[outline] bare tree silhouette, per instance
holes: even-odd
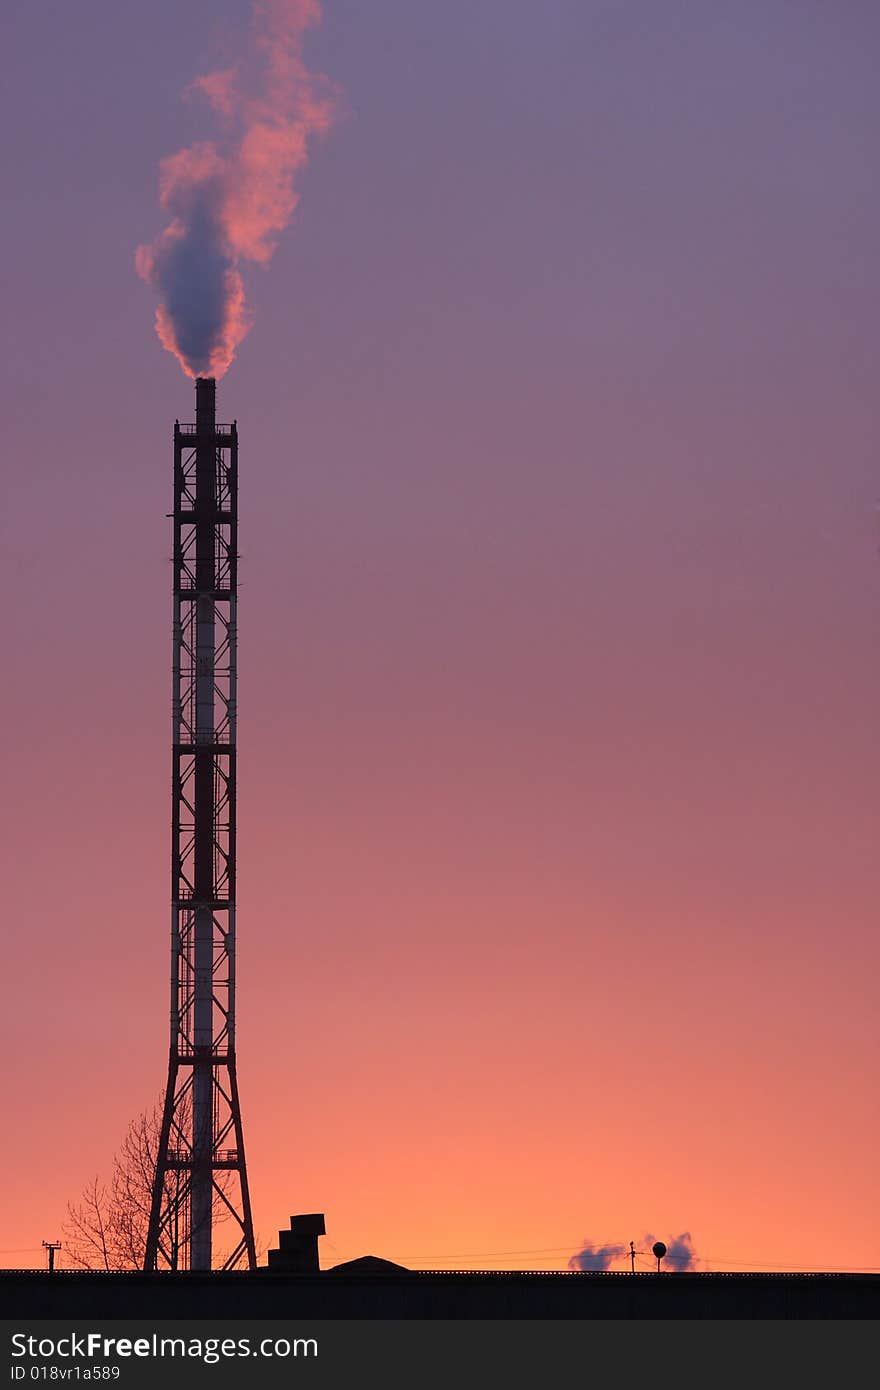
[[[96,1177],[85,1186],[78,1202],[67,1204],[67,1217],[62,1229],[66,1261],[77,1268],[114,1271],[142,1270],[151,1208],[152,1191],[162,1119],[162,1105],[158,1102],[131,1122],[119,1149],[114,1156],[112,1173],[108,1183]],[[172,1268],[181,1268],[185,1254],[186,1231],[167,1232]],[[212,1218],[215,1225],[229,1218],[229,1208],[219,1195],[215,1194]],[[178,1169],[166,1174],[166,1194],[173,1198],[184,1176]]]

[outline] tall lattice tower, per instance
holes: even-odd
[[[214,1226],[222,1215],[233,1235],[224,1244],[222,1268],[256,1264],[235,1058],[236,671],[237,518],[237,427],[215,422],[215,380],[196,380],[196,424],[174,426],[174,543],[171,1026],[170,1060],[145,1256],[145,1269],[210,1269],[214,1260]]]

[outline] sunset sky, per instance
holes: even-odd
[[[368,1253],[423,1267],[563,1268],[579,1247],[690,1233],[702,1268],[880,1268],[877,1190],[878,590],[879,6],[818,0],[327,0],[307,60],[339,89],[337,117],[297,179],[301,201],[270,265],[244,269],[255,324],[218,389],[218,417],[240,425],[238,1056],[257,1238],[271,1245],[293,1212],[325,1211],[324,1264]],[[155,292],[135,274],[135,248],[161,234],[159,159],[211,134],[213,116],[184,89],[223,60],[247,25],[251,0],[82,0],[75,6],[8,0],[4,126],[15,135],[4,179],[3,580],[4,1142],[0,1156],[0,1264],[37,1266],[86,1181],[106,1172],[129,1121],[163,1090],[168,1056],[172,423],[195,418],[192,386],[154,334]]]

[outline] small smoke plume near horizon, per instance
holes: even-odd
[[[613,1261],[620,1259],[625,1254],[625,1247],[621,1244],[597,1245],[585,1238],[579,1251],[571,1257],[568,1263],[568,1267],[573,1270],[588,1271],[603,1271],[609,1269]]]
[[[658,1237],[647,1233],[643,1238],[642,1245],[643,1249],[650,1251],[656,1240],[661,1239],[668,1249],[662,1260],[662,1265],[672,1272],[695,1271],[699,1264],[706,1264],[696,1256],[691,1231],[685,1231],[675,1236]]]
[[[583,1271],[608,1271],[615,1262],[624,1261],[624,1268],[630,1268],[630,1245],[621,1243],[597,1244],[584,1237],[581,1248],[568,1261],[568,1269]],[[691,1232],[685,1231],[679,1234],[660,1237],[668,1250],[661,1263],[670,1272],[695,1271],[699,1264],[706,1265],[696,1255]],[[650,1251],[659,1238],[647,1232],[636,1245],[635,1253],[638,1268],[655,1267],[655,1258]]]
[[[252,322],[246,302],[242,266],[248,263],[265,267],[272,258],[280,234],[289,223],[300,198],[294,182],[307,161],[311,139],[328,131],[338,103],[335,90],[325,77],[307,71],[302,53],[305,34],[322,18],[320,0],[255,0],[249,32],[240,57],[230,66],[199,76],[191,86],[192,93],[207,102],[220,128],[216,139],[195,142],[160,162],[160,204],[171,220],[155,240],[136,248],[136,271],[160,295],[155,324],[162,346],[175,355],[187,376],[220,376],[228,369]]]

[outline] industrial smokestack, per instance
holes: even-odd
[[[215,434],[216,410],[216,382],[214,378],[198,377],[195,382],[196,390],[196,424],[198,437]]]
[[[217,1257],[227,1269],[256,1263],[236,1070],[235,1037],[236,650],[238,426],[217,424],[215,413],[216,382],[212,376],[196,378],[196,425],[177,423],[174,434],[174,594],[173,641],[171,1046],[168,1076],[145,1255],[145,1268],[209,1270]],[[224,1215],[235,1218],[226,1250],[216,1251],[213,1229],[221,1202]]]

